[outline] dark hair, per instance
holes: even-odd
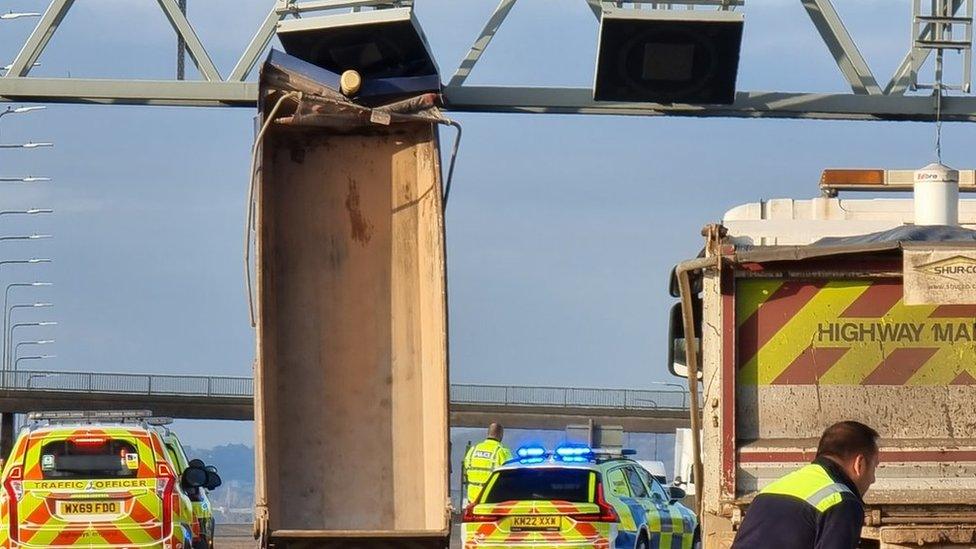
[[[878,442],[879,434],[873,428],[856,421],[843,421],[834,424],[827,428],[823,433],[818,444],[817,457],[831,457],[847,461],[860,454],[871,456],[878,452]]]

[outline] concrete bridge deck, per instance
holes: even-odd
[[[185,419],[253,420],[253,381],[250,377],[167,375],[94,372],[17,371],[0,374],[0,413],[25,413],[29,411],[113,409],[150,409],[157,415]],[[510,428],[545,429],[562,429],[568,424],[592,422],[599,424],[622,425],[627,432],[665,433],[688,424],[688,394],[678,390],[614,389],[453,384],[450,389],[451,427],[482,427],[492,421],[499,421]]]

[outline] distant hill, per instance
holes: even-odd
[[[241,444],[227,444],[208,449],[185,448],[189,459],[199,458],[207,464],[216,466],[222,479],[222,486],[210,493],[210,499],[215,511],[215,518],[221,524],[238,524],[253,522],[254,486],[254,447]]]
[[[201,459],[208,465],[212,464],[216,466],[224,480],[235,480],[253,484],[254,476],[254,451],[253,447],[241,444],[227,444],[208,449],[198,449],[187,447],[186,451],[190,459],[197,458]]]

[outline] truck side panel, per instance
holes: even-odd
[[[850,418],[871,425],[882,434],[882,461],[877,483],[868,494],[868,504],[965,503],[976,496],[976,411],[971,404],[976,396],[976,339],[974,335],[976,307],[936,305],[910,306],[903,304],[901,278],[806,277],[738,278],[736,284],[737,364],[736,421],[739,466],[736,490],[739,496],[755,492],[765,484],[813,457],[818,437],[827,425]]]

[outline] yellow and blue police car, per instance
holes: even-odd
[[[494,471],[478,498],[466,507],[462,520],[463,548],[468,549],[536,548],[653,549],[692,549],[700,546],[700,535],[696,515],[678,501],[684,496],[681,489],[667,490],[628,456],[633,451],[611,452],[578,446],[562,446],[550,452],[540,447],[524,447],[517,450],[515,459]]]

